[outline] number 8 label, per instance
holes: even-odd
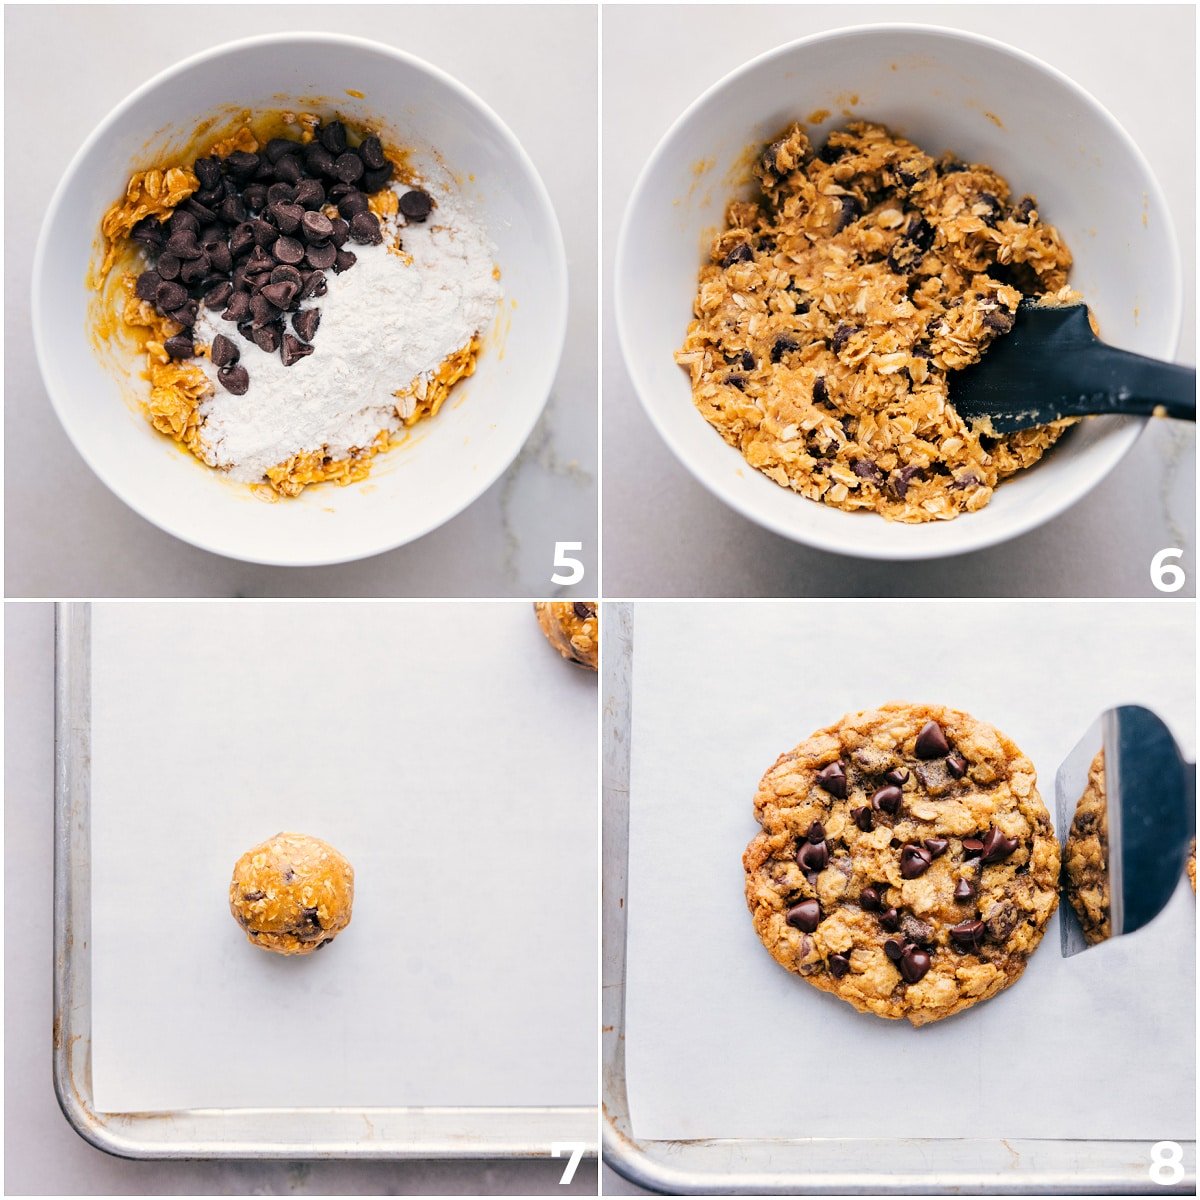
[[[1168,1185],[1179,1182],[1183,1178],[1182,1149],[1178,1143],[1171,1141],[1161,1141],[1154,1144],[1151,1149],[1151,1162],[1149,1173],[1151,1179],[1155,1184]]]

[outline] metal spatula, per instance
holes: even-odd
[[[1091,332],[1086,304],[1050,307],[1022,300],[1011,332],[994,340],[978,364],[949,374],[949,397],[959,414],[971,424],[987,419],[997,435],[1048,423],[1066,417],[1108,414],[1162,415],[1195,421],[1195,369],[1148,358],[1106,345]]]
[[[1058,832],[1065,843],[1094,758],[1103,749],[1106,808],[1109,937],[1121,936],[1143,927],[1164,908],[1179,882],[1195,829],[1195,765],[1183,758],[1171,733],[1158,716],[1141,706],[1121,706],[1103,712],[1059,768],[1055,782]],[[1059,907],[1062,955],[1066,958],[1090,947],[1074,911],[1065,899]]]

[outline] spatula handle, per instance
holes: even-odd
[[[1078,385],[1078,396],[1067,401],[1063,407],[1064,415],[1104,415],[1108,414],[1163,415],[1178,419],[1196,421],[1196,383],[1195,368],[1164,362],[1107,346],[1078,356],[1078,372],[1072,381]]]

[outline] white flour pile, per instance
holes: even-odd
[[[286,368],[278,353],[268,353],[238,335],[231,323],[202,308],[194,329],[196,341],[209,344],[219,332],[235,341],[251,382],[244,396],[232,395],[217,383],[217,370],[206,357],[195,360],[214,384],[214,395],[200,405],[206,460],[238,482],[261,482],[266,471],[303,452],[324,450],[335,459],[346,459],[352,450],[370,445],[381,430],[398,432],[414,401],[399,402],[393,394],[435,374],[442,362],[490,325],[502,290],[493,275],[495,249],[480,226],[451,197],[426,187],[436,204],[426,223],[407,223],[402,215],[382,221],[384,245],[345,244],[357,257],[357,263],[342,274],[326,271],[327,294],[304,303],[321,311],[312,354]],[[386,248],[398,230],[411,264]],[[396,184],[398,194],[409,189]]]

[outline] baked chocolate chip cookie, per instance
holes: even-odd
[[[286,955],[307,955],[330,943],[351,921],[355,872],[349,863],[333,846],[308,835],[283,832],[245,852],[235,865],[229,895],[230,910],[252,944],[270,952]]]
[[[1108,866],[1108,829],[1103,750],[1090,763],[1087,784],[1077,804],[1066,844],[1063,867],[1063,882],[1066,896],[1077,916],[1085,939],[1090,945],[1101,942],[1111,937],[1111,896]]]
[[[597,604],[593,602],[537,602],[534,606],[539,625],[552,646],[565,658],[578,665],[594,671],[598,669],[599,634]]]
[[[754,812],[762,828],[745,851],[746,894],[756,931],[778,963],[865,1012],[922,1025],[954,1014],[999,992],[1019,978],[1057,904],[1060,853],[1050,818],[1037,790],[1035,768],[1014,743],[989,724],[943,706],[894,703],[844,717],[781,756],[761,779]]]

